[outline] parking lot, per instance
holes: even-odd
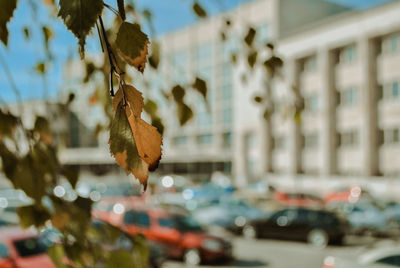
[[[221,268],[228,267],[246,267],[291,268],[321,268],[324,258],[330,255],[354,259],[358,252],[362,251],[367,245],[375,243],[384,243],[385,241],[368,237],[358,238],[360,237],[351,237],[347,238],[345,246],[329,246],[323,249],[319,249],[305,243],[288,241],[260,239],[261,240],[248,240],[237,237],[233,239],[235,260],[228,264],[215,265],[211,266],[207,265],[201,265],[205,268],[217,267]],[[167,268],[186,267],[183,263],[176,261],[169,261],[166,265]]]

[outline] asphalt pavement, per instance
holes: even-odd
[[[237,237],[232,240],[234,249],[233,253],[236,259],[230,263],[212,266],[208,265],[202,265],[201,268],[211,268],[215,267],[222,268],[248,267],[253,268],[259,268],[263,267],[274,268],[322,268],[323,261],[326,256],[331,255],[349,258],[354,258],[367,245],[371,243],[375,243],[380,240],[370,237],[350,237],[346,239],[346,245],[342,246],[331,246],[321,249],[302,242],[296,242],[276,240],[269,240],[265,239],[259,240],[247,240],[243,238]],[[186,267],[182,262],[174,261],[170,261],[165,264],[166,268],[173,268]]]

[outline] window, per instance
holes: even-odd
[[[314,112],[318,111],[318,96],[316,95],[312,95],[314,96],[307,97],[304,99],[305,107],[305,111],[310,112]]]
[[[400,255],[395,255],[391,256],[388,256],[380,259],[375,262],[379,263],[382,263],[391,265],[399,267],[400,265]]]
[[[343,106],[353,106],[357,104],[357,89],[354,87],[347,89],[339,92],[340,96],[340,105]]]
[[[400,139],[400,136],[399,129],[388,129],[384,130],[384,143],[387,144],[399,143]]]
[[[256,28],[257,33],[256,34],[256,38],[255,42],[257,46],[262,46],[266,44],[268,42],[269,38],[269,29],[268,24],[263,24]]]
[[[222,134],[223,142],[223,147],[226,148],[230,148],[232,144],[232,134],[231,132],[227,132]]]
[[[381,43],[382,47],[381,48],[383,53],[386,54],[390,54],[397,53],[399,50],[399,33],[395,33],[390,35],[389,35],[383,39],[382,44]]]
[[[340,143],[339,141],[340,146],[345,147],[355,146],[358,145],[358,132],[356,131],[349,131],[340,134]]]
[[[285,147],[285,138],[284,136],[280,136],[278,137],[274,137],[273,140],[273,150],[279,151],[280,150],[284,149]]]
[[[175,83],[184,84],[187,82],[186,76],[188,68],[189,62],[189,57],[187,52],[185,51],[181,51],[183,52],[178,52],[174,54],[172,58],[173,68],[173,79]]]
[[[212,144],[213,138],[212,134],[206,134],[202,135],[199,135],[198,138],[198,143],[204,145],[208,144],[206,145]]]
[[[174,228],[174,223],[172,219],[168,218],[160,218],[158,221],[158,222],[161,227],[170,228]]]
[[[129,211],[125,214],[124,219],[124,223],[144,227],[149,227],[150,225],[150,219],[148,214],[144,212],[141,212]]]
[[[230,126],[232,123],[232,111],[231,107],[228,107],[223,110],[222,118],[223,120],[223,125],[228,126]]]
[[[313,72],[317,70],[317,59],[315,55],[308,57],[304,59],[304,63],[303,67],[305,72]]]
[[[314,133],[313,134],[309,134],[304,136],[304,148],[307,149],[314,149],[318,147],[318,134]]]
[[[34,238],[30,238],[19,240],[14,241],[14,245],[17,251],[19,256],[24,257],[28,257],[36,255],[45,254],[46,252],[46,247],[44,243],[37,237],[32,237]]]
[[[342,49],[341,49],[339,57],[340,57],[340,63],[347,64],[354,63],[356,60],[356,46],[354,45],[350,45],[346,47],[345,47]]]
[[[399,98],[399,83],[398,81],[394,81],[391,83],[389,83],[384,86],[383,91],[383,95],[384,99],[388,99],[387,100],[391,99],[395,99]]]
[[[176,136],[178,137],[174,137],[172,143],[175,145],[183,145],[187,143],[187,136]]]

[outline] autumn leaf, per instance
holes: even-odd
[[[139,155],[149,166],[150,171],[156,168],[161,157],[161,151],[162,139],[161,135],[157,130],[157,129],[141,119],[141,115],[144,104],[143,98],[141,93],[133,87],[125,84],[121,89],[118,90],[114,98],[113,103],[114,110],[118,107],[117,103],[123,103],[123,96],[124,94],[126,103],[124,107],[135,141]]]
[[[131,105],[129,111],[133,113],[135,117],[140,117],[144,106],[144,101],[142,95],[143,94],[132,86],[128,85],[124,85],[122,90],[118,90],[113,99],[113,107],[114,111],[116,111],[119,104],[123,99],[124,93],[125,95],[126,101],[129,101]],[[128,118],[131,114],[127,114]]]
[[[8,41],[8,33],[7,24],[10,20],[12,17],[17,5],[17,0],[0,0],[0,39],[7,47]]]
[[[101,14],[103,9],[103,0],[60,0],[59,4],[60,8],[58,15],[63,19],[65,24],[70,31],[77,37],[79,41],[80,51],[81,58],[84,58],[84,48],[87,36]],[[5,1],[10,1],[8,0],[2,0]]]
[[[117,36],[116,40],[117,50],[122,58],[129,64],[135,67],[138,71],[143,72],[145,68],[146,61],[146,57],[148,53],[148,47],[149,41],[147,35],[140,30],[140,25],[126,22],[123,22],[120,27]]]
[[[133,174],[142,184],[146,186],[148,177],[148,164],[144,160],[140,158],[136,145],[135,141],[128,119],[125,113],[125,109],[121,101],[116,108],[115,115],[111,123],[110,130],[110,137],[109,141],[110,147],[110,151],[116,160],[117,164],[124,168],[127,174]]]

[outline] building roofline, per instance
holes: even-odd
[[[304,34],[312,31],[319,30],[332,26],[339,21],[343,22],[343,20],[354,20],[358,18],[356,17],[366,16],[371,13],[381,12],[391,8],[393,6],[400,5],[400,0],[396,0],[394,1],[385,3],[365,10],[361,10],[349,9],[349,11],[330,16],[324,19],[322,19],[316,22],[308,23],[304,25],[298,27],[296,32],[277,39],[281,42],[286,42],[292,40],[290,39],[295,39]]]

